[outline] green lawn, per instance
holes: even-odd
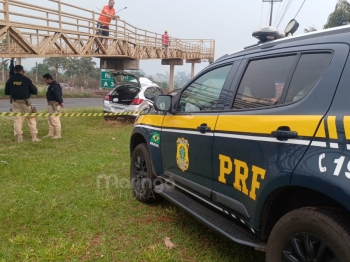
[[[133,126],[123,121],[106,122],[101,117],[86,117],[62,118],[62,140],[45,139],[37,143],[32,144],[26,122],[24,126],[24,142],[20,144],[14,142],[12,118],[8,117],[0,117],[0,173],[1,177],[0,190],[0,261],[192,261],[253,261],[264,261],[264,254],[237,245],[218,235],[166,201],[156,205],[148,205],[137,202],[132,196],[129,187],[125,184],[129,176],[129,149],[128,140]],[[98,188],[100,175],[114,175],[118,180],[117,186],[111,182],[108,189],[102,180]],[[39,138],[47,134],[47,118],[37,118],[39,133]],[[173,249],[167,249],[164,243],[164,237],[170,237],[172,242],[177,246]],[[87,112],[100,112],[100,109],[94,108]],[[65,112],[83,112],[83,110],[66,110]]]

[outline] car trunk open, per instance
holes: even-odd
[[[117,71],[118,72],[111,72],[114,78],[116,88],[105,97],[105,100],[107,100],[113,103],[118,104],[128,105],[133,104],[138,104],[137,97],[137,96],[141,89],[141,85],[139,81],[138,77],[130,73]]]

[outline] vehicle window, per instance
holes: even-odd
[[[181,95],[180,101],[176,111],[185,112],[196,111],[211,110],[215,110],[217,105],[220,94],[232,66],[233,65],[230,65],[215,69],[203,75],[195,80],[191,85],[186,88]]]
[[[144,95],[147,99],[154,101],[155,97],[156,97],[161,94],[161,91],[154,87],[150,87],[145,90]]]
[[[244,109],[264,107],[279,104],[281,103],[280,99],[288,76],[291,72],[292,67],[296,57],[296,55],[292,55],[288,56],[278,57],[250,61],[242,79],[235,98],[233,108],[236,109]]]
[[[162,91],[160,89],[156,88],[155,89],[155,95],[157,96],[162,94]]]
[[[136,76],[131,75],[115,74],[114,75],[115,80],[119,83],[124,82],[129,82],[138,83]]]
[[[297,101],[301,99],[309,93],[316,84],[329,64],[332,58],[332,53],[320,53],[318,54],[303,54],[300,59],[297,66],[287,93],[286,99],[286,103],[288,102]]]

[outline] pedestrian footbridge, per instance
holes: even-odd
[[[94,57],[101,58],[101,68],[122,69],[138,69],[138,60],[155,59],[162,59],[162,64],[172,66],[181,64],[185,60],[190,63],[209,62],[214,62],[215,41],[210,39],[181,39],[170,37],[169,49],[162,48],[161,39],[162,34],[149,31],[135,27],[122,20],[112,20],[109,31],[109,42],[107,50],[101,43],[101,38],[106,38],[96,34],[96,23],[100,14],[100,10],[92,11],[58,0],[38,1],[38,5],[29,4],[25,1],[13,0],[0,0],[0,36],[0,58],[7,58],[11,57],[20,58],[70,57]],[[45,7],[45,1],[51,8]]]

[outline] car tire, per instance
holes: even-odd
[[[157,179],[153,173],[152,168],[151,160],[149,154],[147,146],[145,143],[143,143],[136,146],[132,153],[131,157],[130,170],[130,182],[134,197],[139,201],[145,203],[152,203],[157,202],[164,199],[154,191],[154,186],[160,183],[162,179]]]
[[[330,261],[350,261],[350,230],[348,226],[349,216],[342,211],[338,209],[323,207],[307,207],[294,210],[288,213],[279,220],[274,227],[269,238],[267,246],[266,259],[267,262],[285,261],[313,261],[317,262]]]

